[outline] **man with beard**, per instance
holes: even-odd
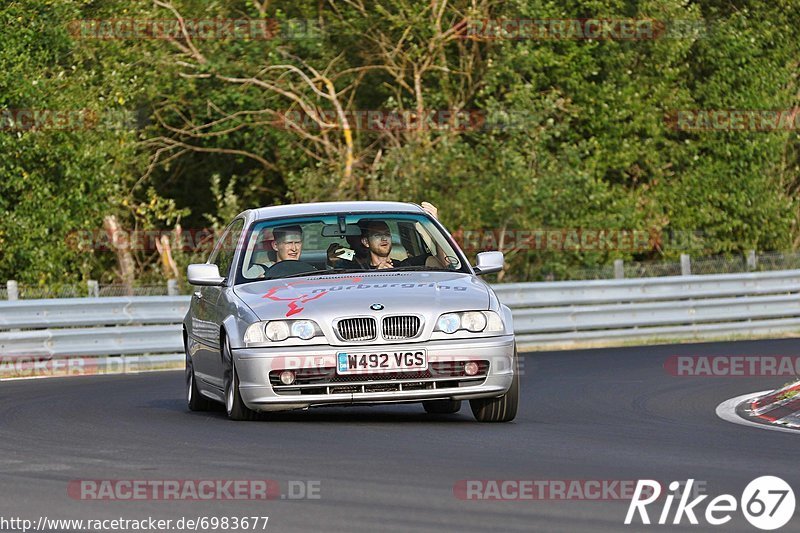
[[[389,226],[385,221],[377,220],[362,221],[362,243],[368,251],[368,264],[363,268],[372,269],[386,269],[409,266],[424,266],[434,268],[443,268],[446,263],[446,258],[440,258],[427,254],[423,254],[398,261],[392,260],[390,256],[392,248],[392,236]]]
[[[363,220],[358,223],[361,228],[361,236],[347,236],[346,240],[354,252],[354,256],[352,260],[341,259],[340,254],[346,250],[335,243],[330,245],[327,256],[328,264],[336,268],[359,269],[392,268],[396,266],[427,266],[439,268],[448,263],[446,257],[437,258],[426,254],[410,258],[394,263],[389,257],[392,247],[391,233],[388,226],[385,222],[377,220]],[[428,202],[422,202],[420,207],[434,218],[438,218],[438,209]],[[370,246],[370,234],[381,237],[377,239],[373,238],[374,244]],[[378,231],[370,233],[370,227]]]

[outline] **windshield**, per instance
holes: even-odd
[[[254,222],[246,238],[236,274],[236,284],[264,280],[315,275],[390,269],[397,270],[433,270],[470,272],[460,256],[454,249],[449,238],[426,215],[383,213],[358,213],[360,214],[304,217]]]

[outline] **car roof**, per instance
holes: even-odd
[[[350,201],[348,202],[321,202],[280,205],[253,209],[247,214],[257,220],[272,218],[295,216],[324,215],[343,213],[388,212],[419,213],[424,213],[423,209],[416,204],[401,202],[367,201]]]

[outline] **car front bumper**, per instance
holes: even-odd
[[[420,379],[403,377],[387,379],[379,374],[370,374],[368,378],[350,378],[348,382],[314,386],[302,391],[270,384],[269,377],[270,372],[283,369],[317,369],[323,367],[335,367],[336,353],[344,351],[363,353],[375,346],[329,346],[233,349],[232,352],[240,383],[240,394],[246,406],[256,411],[276,411],[308,408],[314,406],[414,402],[443,399],[465,400],[500,396],[508,390],[517,367],[515,360],[514,335],[498,337],[434,341],[384,346],[394,351],[426,349],[429,365],[454,363],[468,361],[489,361],[488,370],[482,375]]]

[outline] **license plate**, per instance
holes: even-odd
[[[422,371],[428,368],[427,354],[425,350],[395,350],[391,351],[378,351],[351,353],[343,352],[337,353],[337,374],[343,375],[350,374],[380,373],[402,371]]]

